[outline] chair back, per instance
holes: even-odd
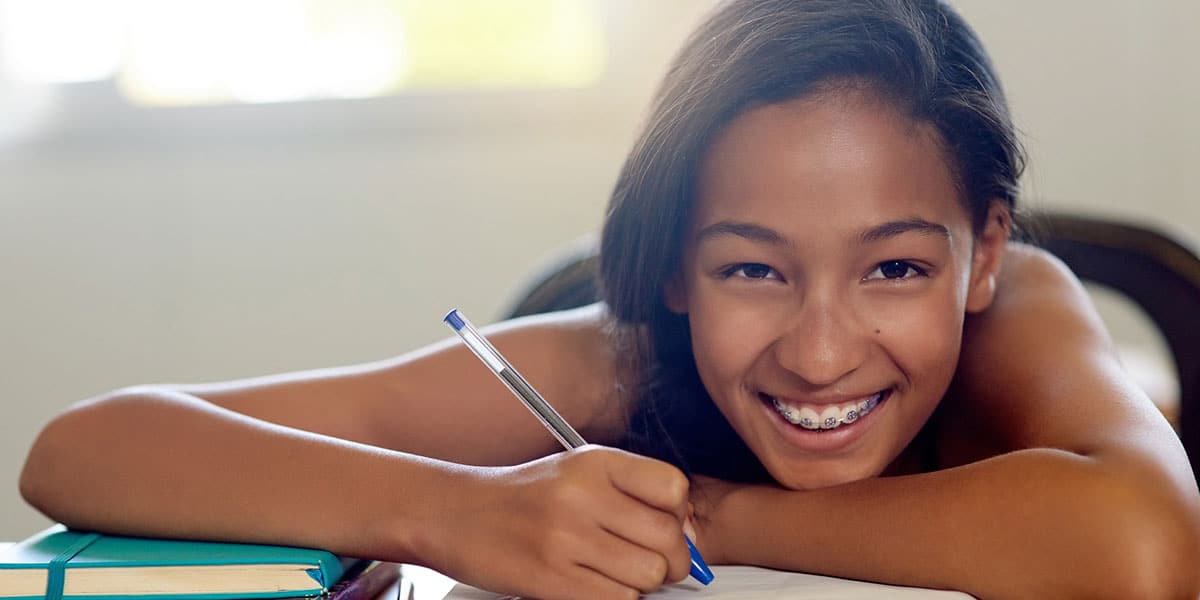
[[[1092,282],[1119,292],[1143,310],[1162,335],[1171,354],[1179,384],[1179,432],[1194,472],[1200,475],[1200,255],[1179,235],[1170,235],[1148,226],[1091,217],[1058,213],[1041,213],[1033,217],[1033,236],[1038,244],[1058,257],[1082,280]]]

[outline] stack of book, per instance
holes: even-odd
[[[277,546],[123,537],[71,530],[59,525],[0,551],[0,598],[26,600],[136,599],[146,597],[162,600],[305,598],[323,597],[332,600],[371,600],[397,580],[399,571],[396,564],[340,558],[322,550]]]

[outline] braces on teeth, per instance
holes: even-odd
[[[854,422],[868,413],[877,406],[883,394],[881,392],[859,403],[853,408],[844,411],[840,418],[830,416],[824,418],[800,417],[800,411],[782,404],[778,399],[772,398],[773,407],[787,420],[791,423],[810,430],[831,429]]]

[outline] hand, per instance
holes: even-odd
[[[432,535],[429,565],[461,581],[501,593],[556,599],[633,598],[688,575],[691,560],[683,539],[682,523],[687,511],[688,480],[672,465],[618,450],[596,446],[587,446],[516,466],[473,470],[475,480],[453,497],[436,499],[444,506]]]

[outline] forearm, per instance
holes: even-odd
[[[52,518],[73,526],[120,533],[315,546],[343,554],[407,559],[411,549],[403,532],[416,529],[404,519],[427,515],[435,489],[451,488],[466,468],[282,427],[238,414],[183,394],[162,390],[142,391],[114,395],[72,410],[52,422],[37,439],[22,473],[21,490],[28,501]]]
[[[723,499],[712,526],[726,561],[917,586],[963,590],[982,598],[1173,597],[1196,593],[1194,570],[1196,519],[1194,504],[1180,503],[1146,482],[1111,477],[1097,460],[1057,450],[1041,449],[1015,452],[958,468],[911,476],[872,479],[815,491],[797,492],[761,487],[735,489]]]

